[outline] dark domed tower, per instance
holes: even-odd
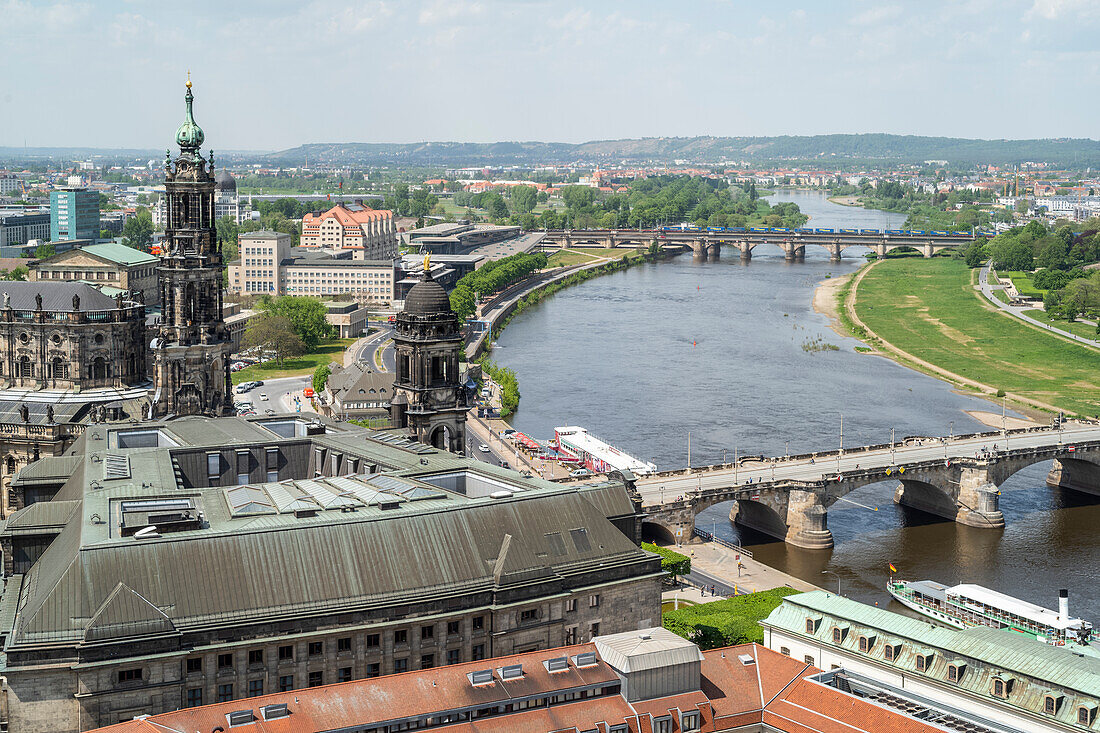
[[[186,118],[175,133],[180,152],[174,163],[166,153],[165,172],[167,220],[158,273],[163,314],[157,333],[151,344],[155,368],[154,394],[151,405],[151,416],[207,414],[232,414],[232,396],[230,391],[229,362],[232,344],[222,316],[222,258],[216,238],[214,202],[215,177],[213,153],[206,161],[199,152],[205,135],[194,119],[191,83],[189,79],[185,96]]]
[[[396,354],[396,371],[391,413],[395,426],[407,429],[410,438],[459,454],[464,453],[466,413],[468,408],[466,393],[459,379],[459,351],[463,342],[458,318],[451,308],[446,292],[431,276],[426,257],[423,279],[412,287],[406,297],[404,310],[397,315],[393,340]]]

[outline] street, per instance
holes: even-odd
[[[235,403],[250,402],[258,415],[264,415],[266,410],[271,410],[276,414],[293,413],[298,411],[298,406],[294,401],[294,397],[300,398],[301,412],[314,412],[308,401],[303,394],[303,390],[311,384],[312,379],[311,375],[306,375],[269,380],[265,380],[263,385],[242,394],[237,394],[235,386],[233,397]],[[264,401],[260,395],[266,395],[268,399]]]

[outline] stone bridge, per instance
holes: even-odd
[[[975,239],[975,235],[960,233],[941,234],[860,230],[823,233],[816,230],[779,230],[774,228],[766,231],[678,231],[655,229],[643,230],[551,230],[544,232],[543,244],[564,247],[592,247],[609,248],[624,247],[645,248],[655,244],[662,246],[676,244],[691,249],[698,259],[718,259],[722,243],[739,248],[741,260],[750,260],[757,245],[772,245],[780,247],[788,261],[804,260],[807,246],[820,246],[828,251],[831,260],[839,261],[845,249],[855,246],[868,247],[883,259],[889,251],[906,247],[915,249],[928,258],[941,251],[967,245]]]
[[[664,540],[690,541],[697,513],[715,504],[734,501],[730,520],[802,548],[821,549],[834,545],[827,523],[828,509],[844,496],[865,485],[895,479],[899,482],[894,495],[895,502],[970,526],[995,529],[1005,526],[999,506],[1000,486],[1009,477],[1027,466],[1054,459],[1047,484],[1100,496],[1100,423],[1074,423],[1056,427],[1032,428],[943,438],[911,437],[900,442],[818,454],[773,458],[752,457],[730,464],[659,473],[638,479],[634,487],[643,498],[643,530]]]

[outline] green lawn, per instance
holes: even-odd
[[[1071,413],[1093,416],[1100,414],[1100,353],[1032,327],[1008,315],[997,312],[973,288],[970,269],[960,260],[946,259],[916,260],[900,259],[881,262],[868,273],[859,285],[855,305],[857,314],[868,327],[897,348],[956,374],[1006,391],[1055,405]]]
[[[578,252],[598,257],[616,259],[623,257],[637,257],[641,254],[639,250],[628,248],[593,248],[573,247],[572,249]]]
[[[677,634],[694,641],[703,649],[753,642],[763,643],[763,630],[758,623],[768,616],[782,601],[783,597],[797,593],[793,588],[784,587],[668,611],[662,613],[662,625]]]
[[[593,261],[593,257],[584,253],[572,250],[559,250],[548,257],[548,266],[553,267],[566,266],[585,263]]]
[[[1009,304],[1010,302],[1007,295],[1003,289],[993,290],[992,292],[994,297],[1006,304]]]
[[[1002,274],[1008,277],[1012,282],[1020,296],[1043,299],[1047,291],[1037,289],[1032,282],[1027,273],[1020,271],[1010,271]]]
[[[1025,310],[1024,314],[1060,329],[1081,337],[1095,340],[1099,338],[1097,335],[1095,326],[1079,322],[1069,322],[1065,320],[1051,319],[1045,311],[1040,309],[1032,309],[1030,310]]]
[[[232,374],[232,384],[255,380],[266,380],[311,374],[320,366],[335,361],[343,364],[343,352],[357,339],[334,339],[322,343],[316,351],[294,358],[285,360],[280,366],[273,361],[248,367]]]

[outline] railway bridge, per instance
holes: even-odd
[[[594,247],[609,248],[624,247],[645,248],[654,245],[678,244],[691,249],[697,258],[718,259],[723,243],[736,247],[742,260],[750,260],[754,249],[761,244],[779,246],[788,262],[804,259],[807,246],[820,246],[827,250],[832,261],[840,261],[843,251],[854,246],[868,247],[883,259],[889,251],[905,247],[914,248],[928,258],[941,251],[967,245],[984,235],[954,232],[943,233],[894,230],[879,231],[875,230],[760,229],[756,230],[734,231],[729,229],[700,231],[663,229],[549,230],[544,232],[543,244],[564,247]]]
[[[861,486],[896,479],[895,502],[974,527],[995,529],[1005,526],[999,506],[1000,485],[1017,471],[1039,462],[1054,460],[1047,484],[1100,496],[1100,422],[1070,422],[1057,425],[938,438],[913,436],[892,444],[873,445],[829,452],[779,457],[752,456],[727,464],[656,473],[635,479],[634,487],[643,500],[643,530],[664,540],[690,541],[697,513],[715,504],[733,501],[730,520],[802,548],[823,549],[834,545],[827,523],[828,508]]]

